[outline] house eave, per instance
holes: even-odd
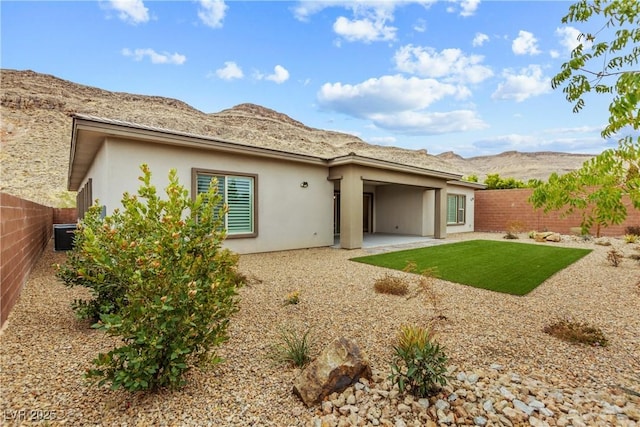
[[[221,139],[175,131],[115,120],[77,114],[73,116],[68,181],[68,191],[78,191],[92,161],[104,140],[108,138],[132,140],[180,147],[191,148],[283,160],[322,166],[326,166],[326,159],[320,157],[249,145]],[[80,140],[85,142],[82,151],[78,149]]]
[[[482,190],[486,189],[487,185],[479,183],[461,180],[450,180],[452,181],[447,181],[447,184],[470,188],[478,190]]]
[[[386,160],[371,158],[351,153],[347,155],[334,158],[327,161],[327,165],[330,167],[352,164],[402,172],[423,175],[450,180],[458,180],[462,178],[462,175],[409,165],[393,162]]]

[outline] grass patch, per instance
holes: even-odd
[[[408,263],[415,263],[417,271],[436,268],[440,278],[449,281],[494,291],[524,296],[558,271],[564,268],[588,254],[592,250],[556,247],[543,245],[483,240],[472,240],[461,242],[355,258],[353,261],[399,270],[403,270]]]

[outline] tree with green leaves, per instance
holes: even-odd
[[[496,174],[488,174],[483,184],[487,185],[487,189],[512,189],[523,188],[526,186],[524,182],[516,179],[512,177],[506,178],[502,178],[499,174],[495,173]]]
[[[601,227],[621,223],[627,218],[627,208],[640,209],[640,74],[638,61],[640,56],[640,3],[636,0],[581,0],[571,6],[567,15],[562,18],[562,23],[583,23],[602,24],[597,32],[580,34],[577,47],[573,49],[569,61],[563,64],[561,70],[552,80],[552,87],[556,89],[561,87],[568,101],[574,104],[573,112],[578,113],[584,108],[586,95],[592,93],[612,96],[609,108],[608,124],[602,132],[602,138],[621,137],[617,147],[606,151],[584,163],[580,169],[561,176],[552,173],[548,181],[537,185],[530,199],[534,208],[543,208],[545,212],[556,210],[567,216],[576,211],[581,213],[581,227],[584,234],[588,233],[596,225],[598,235]]]

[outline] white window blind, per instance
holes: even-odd
[[[197,174],[197,193],[207,192],[211,182],[214,178],[217,179],[218,192],[223,198],[222,203],[216,209],[216,214],[220,213],[223,205],[227,206],[227,212],[223,219],[225,228],[228,234],[245,234],[254,232],[254,178],[250,177],[222,175]]]

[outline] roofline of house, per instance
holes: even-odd
[[[348,164],[357,164],[363,166],[368,166],[404,172],[409,172],[421,174],[426,174],[430,176],[453,180],[459,180],[463,175],[429,169],[416,166],[408,165],[390,161],[363,156],[354,153],[350,153],[347,155],[341,156],[330,159],[327,162],[328,166],[338,166]]]
[[[68,190],[77,192],[90,167],[92,161],[100,147],[105,137],[123,138],[175,146],[214,150],[229,153],[292,161],[312,165],[329,167],[350,164],[355,164],[404,172],[408,172],[452,180],[457,184],[463,176],[457,174],[445,172],[378,159],[358,155],[354,153],[333,158],[327,158],[250,145],[227,140],[133,123],[114,119],[110,119],[82,114],[74,114],[72,118],[72,132],[69,163],[68,180]],[[78,150],[78,140],[80,133],[89,133],[88,138],[93,134],[94,138]]]
[[[487,185],[475,182],[473,182],[462,180],[453,180],[451,181],[447,181],[447,184],[455,185],[465,187],[476,189],[480,189],[481,190],[486,189]]]
[[[78,152],[77,141],[80,132],[92,132],[102,135],[102,139],[106,137],[123,138],[175,146],[204,149],[236,154],[249,155],[304,163],[321,166],[326,166],[326,159],[320,157],[249,145],[226,140],[148,126],[118,120],[108,119],[86,115],[77,114],[73,117],[68,180],[68,190],[73,191],[78,191],[82,178],[86,175],[89,165],[82,170],[76,171]],[[94,157],[99,148],[99,143],[79,155]]]

